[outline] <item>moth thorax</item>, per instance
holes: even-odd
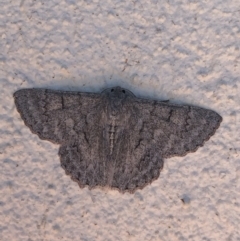
[[[111,116],[111,122],[109,126],[109,136],[110,150],[110,154],[114,153],[113,152],[114,144],[115,144],[116,134],[117,125],[116,124],[116,118],[115,116]]]

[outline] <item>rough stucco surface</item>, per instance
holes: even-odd
[[[240,126],[240,4],[239,0],[186,1],[79,1],[72,0],[60,1],[7,1],[3,0],[0,4],[0,136],[0,240],[81,240],[85,241],[102,240],[158,240],[162,241],[213,240],[240,241],[239,225],[240,221]],[[159,179],[144,189],[133,194],[121,194],[117,191],[81,189],[65,175],[57,156],[58,146],[41,140],[24,125],[14,105],[12,94],[18,89],[35,87],[99,92],[107,87],[119,85],[132,91],[139,97],[169,100],[173,103],[183,103],[213,109],[223,117],[223,121],[216,133],[205,145],[196,152],[183,157],[167,159]]]

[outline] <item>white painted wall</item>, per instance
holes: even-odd
[[[23,241],[47,240],[82,241],[108,240],[179,241],[240,241],[240,236],[240,96],[240,0],[206,0],[202,1],[178,0],[127,1],[67,0],[18,0],[14,1],[0,0],[0,197],[0,240]],[[144,189],[133,194],[121,194],[116,191],[109,191],[81,189],[64,172],[57,157],[58,146],[46,141],[42,141],[24,125],[14,105],[12,95],[18,89],[35,87],[100,92],[103,88],[119,85],[133,91],[137,96],[193,105],[212,109],[222,115],[223,121],[216,133],[205,145],[196,152],[183,157],[167,159],[160,178]]]

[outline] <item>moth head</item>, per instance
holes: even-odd
[[[135,97],[135,95],[131,92],[128,90],[122,88],[118,86],[116,87],[114,87],[106,89],[101,93],[103,93],[109,96],[110,97],[120,99],[124,99],[128,96]]]

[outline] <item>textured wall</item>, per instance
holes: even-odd
[[[240,205],[240,88],[240,4],[239,0],[186,1],[143,1],[81,1],[69,0],[63,1],[25,0],[11,1],[1,0],[0,5],[0,125],[0,240],[62,240],[66,241],[75,240],[92,241],[99,240],[154,240],[167,241],[182,240],[207,241],[214,240],[239,241]],[[117,191],[81,189],[65,175],[58,158],[58,146],[46,141],[42,141],[24,125],[14,105],[12,95],[17,89],[39,87],[68,90],[94,91],[98,92],[108,87],[117,85],[129,89],[138,96],[166,100],[175,103],[183,103],[213,109],[223,117],[223,122],[214,136],[201,148],[196,152],[183,157],[167,159],[160,178],[144,189],[133,194],[121,194]]]

